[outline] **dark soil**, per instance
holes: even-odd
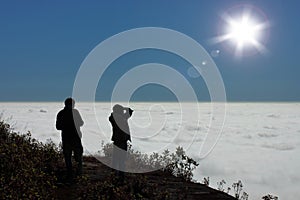
[[[136,174],[126,173],[124,182],[122,183],[114,182],[115,172],[110,168],[103,164],[93,157],[84,157],[83,169],[83,173],[81,177],[74,177],[73,182],[69,184],[66,180],[66,177],[64,169],[57,173],[58,179],[56,199],[83,199],[82,191],[86,191],[85,187],[90,187],[91,185],[100,184],[106,181],[110,181],[118,187],[123,184],[135,187],[133,183],[137,180],[141,180],[145,182],[142,184],[146,187],[152,186],[154,189],[153,196],[146,198],[144,197],[140,199],[191,199],[214,200],[235,200],[235,198],[223,192],[211,188],[203,184],[191,182],[188,182],[180,178],[178,178],[166,172],[161,171],[157,171],[141,174]],[[135,192],[133,187],[130,192]],[[89,184],[85,183],[88,179]],[[164,195],[157,195],[162,194]]]

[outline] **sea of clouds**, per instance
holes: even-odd
[[[300,183],[300,103],[227,103],[224,127],[215,147],[206,157],[202,158],[201,150],[209,152],[208,149],[201,149],[201,145],[207,141],[207,134],[211,134],[209,130],[218,129],[222,127],[213,127],[211,122],[215,117],[210,103],[181,103],[157,103],[130,103],[130,107],[134,108],[134,113],[129,122],[131,130],[133,148],[145,153],[160,152],[167,148],[173,152],[178,145],[183,146],[189,155],[200,163],[194,174],[194,178],[200,182],[206,177],[210,176],[210,185],[216,188],[218,182],[224,179],[229,187],[235,182],[241,180],[250,199],[260,199],[264,195],[269,193],[277,195],[282,200],[293,200],[300,195],[299,187]],[[49,138],[57,144],[60,142],[60,132],[55,129],[55,119],[59,110],[63,108],[63,103],[59,102],[44,103],[25,103],[0,103],[1,118],[11,124],[17,132],[24,133],[30,131],[33,137],[45,143]],[[82,129],[83,135],[82,139],[86,154],[97,152],[101,147],[101,141],[110,142],[111,128],[108,118],[111,112],[112,103],[78,103],[77,107],[80,112],[85,123]],[[211,147],[216,141],[208,141]],[[194,115],[196,108],[198,114]]]

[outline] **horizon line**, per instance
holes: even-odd
[[[300,103],[300,100],[286,100],[282,101],[276,100],[269,101],[271,100],[253,101],[248,101],[244,100],[236,101],[228,100],[230,101],[213,101],[215,102],[209,101],[179,101],[181,102],[177,101],[114,101],[117,102],[125,102],[144,103],[152,103],[150,102],[157,103]],[[27,101],[29,100],[23,101],[1,101],[0,99],[0,103],[53,103],[64,102],[64,100],[58,101],[43,101],[45,100],[39,101]],[[78,101],[74,100],[77,102],[84,103],[110,103],[113,101]]]

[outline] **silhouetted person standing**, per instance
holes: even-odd
[[[63,152],[68,173],[68,180],[72,180],[72,152],[74,152],[74,156],[75,160],[78,164],[77,173],[79,176],[82,172],[82,159],[83,149],[81,141],[82,134],[81,133],[80,128],[84,123],[78,111],[79,110],[74,109],[75,103],[74,99],[68,97],[65,101],[65,107],[57,115],[56,124],[56,128],[61,131]]]
[[[113,145],[113,157],[112,162],[113,168],[117,170],[121,182],[123,182],[124,178],[125,165],[127,153],[127,146],[128,148],[127,142],[132,140],[131,139],[130,132],[128,122],[128,120],[131,116],[133,112],[134,111],[130,108],[126,108],[118,104],[117,104],[113,106],[113,111],[111,114],[109,118],[110,124],[111,122],[113,132],[112,137]]]

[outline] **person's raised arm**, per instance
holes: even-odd
[[[130,108],[124,108],[125,111],[124,116],[127,120],[128,119],[132,116],[133,110]]]

